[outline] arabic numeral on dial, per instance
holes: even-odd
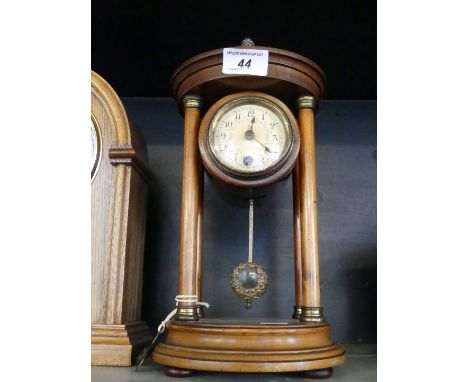
[[[248,117],[254,117],[255,115],[255,111],[251,109],[249,110],[248,111]]]
[[[236,111],[235,112],[235,118],[236,120],[240,120],[241,117],[240,112]]]
[[[232,125],[232,121],[222,121],[224,122],[224,126],[227,127],[231,127]]]

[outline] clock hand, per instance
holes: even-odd
[[[274,152],[269,149],[269,148],[259,141],[254,137],[253,136],[253,140],[254,140],[264,147],[266,152],[271,153],[276,153],[278,152]]]
[[[252,131],[253,129],[253,125],[255,122],[255,117],[253,117],[250,124],[249,130]]]

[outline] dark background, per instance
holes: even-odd
[[[366,1],[291,1],[287,2],[261,1],[141,1],[92,1],[92,68],[106,79],[122,98],[128,112],[142,132],[148,148],[149,164],[155,175],[150,187],[146,239],[142,316],[154,329],[173,307],[177,288],[179,246],[183,121],[170,94],[169,81],[173,70],[185,60],[207,50],[236,45],[246,36],[252,37],[256,44],[281,48],[299,53],[317,62],[328,75],[328,91],[317,116],[316,132],[320,254],[323,305],[326,318],[332,326],[332,338],[341,343],[376,343],[376,17],[376,3]],[[233,267],[247,259],[247,208],[227,203],[220,198],[212,184],[206,179],[205,194],[203,300],[210,302],[209,317],[264,317],[289,318],[294,304],[294,281],[291,179],[281,184],[276,194],[256,205],[254,259],[267,270],[271,283],[264,296],[255,302],[252,311],[247,311],[229,287],[229,277]]]
[[[328,78],[328,89],[325,99],[376,99],[376,1],[358,0],[324,1],[285,1],[251,0],[219,1],[193,0],[189,1],[145,0],[101,0],[92,2],[92,68],[106,79],[120,96],[170,97],[169,80],[176,67],[194,55],[213,49],[239,45],[244,37],[249,36],[254,40],[255,44],[285,49],[301,54],[317,62],[324,70]]]

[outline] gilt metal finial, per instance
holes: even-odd
[[[244,46],[251,47],[255,45],[253,40],[249,37],[247,37],[243,39],[241,45]]]

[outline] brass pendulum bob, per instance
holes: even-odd
[[[253,199],[249,199],[249,248],[248,263],[240,263],[233,271],[231,275],[231,286],[236,294],[236,295],[245,300],[245,308],[249,310],[252,306],[252,300],[261,297],[264,293],[268,285],[268,278],[266,273],[261,266],[253,262]]]

